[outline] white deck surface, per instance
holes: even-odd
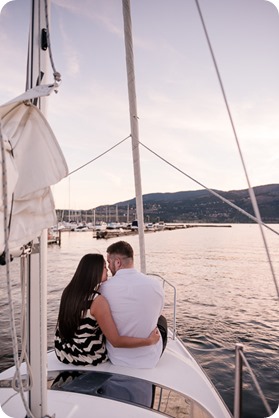
[[[211,416],[215,418],[230,418],[231,415],[216,391],[190,354],[178,340],[169,339],[166,350],[155,369],[134,369],[111,365],[110,361],[95,367],[91,366],[81,367],[63,364],[57,360],[54,351],[48,355],[48,371],[67,370],[85,370],[102,371],[141,378],[177,391],[197,401],[199,405],[191,401],[185,411],[185,401],[183,416],[178,410],[177,399],[173,399],[173,405],[168,405],[169,410],[174,410],[171,416],[206,418]],[[158,416],[158,412],[118,401],[70,392],[65,392],[50,390],[48,394],[49,415],[55,414],[55,418],[83,418],[92,417],[92,411],[97,418],[110,417],[145,417]],[[8,415],[14,418],[24,418],[26,414],[22,406],[20,395],[16,395],[3,407],[3,411]],[[14,393],[13,389],[0,388],[0,400],[1,404]],[[0,374],[0,380],[11,378],[14,370],[10,369]],[[23,364],[22,373],[26,372]]]

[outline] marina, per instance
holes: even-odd
[[[98,228],[98,226],[84,223],[79,226],[73,226],[69,227],[67,222],[66,224],[60,223],[59,227],[50,228],[48,234],[48,244],[56,244],[61,245],[61,240],[63,236],[63,233],[70,231],[73,232],[88,232],[92,233],[92,237],[98,239],[108,239],[118,237],[125,237],[131,235],[137,235],[138,232],[137,228],[132,228],[131,224],[114,224],[114,227],[110,227],[109,224],[103,223],[102,228]],[[145,224],[144,233],[156,232],[165,231],[173,231],[178,229],[182,229],[202,227],[210,228],[214,227],[219,228],[229,228],[233,225],[221,224],[200,224],[178,223],[162,223],[158,228],[157,223],[153,224]]]

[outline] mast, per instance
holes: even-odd
[[[28,351],[30,363],[32,371],[33,384],[29,393],[29,407],[34,417],[38,418],[47,416],[47,230],[43,230],[38,242],[33,241],[33,246],[32,253],[29,257],[28,269],[29,273],[28,282],[28,326],[29,336]],[[31,17],[27,79],[27,89],[40,85],[42,80],[45,82],[46,64],[46,18],[45,5],[49,6],[49,0],[31,0]],[[38,106],[41,111],[45,114],[45,99],[40,98],[33,103]]]
[[[140,159],[139,146],[139,136],[138,121],[136,97],[135,77],[134,66],[132,28],[130,6],[130,0],[122,0],[123,15],[124,21],[124,35],[125,39],[126,61],[129,100],[130,120],[132,143],[133,162],[134,172],[134,178],[136,197],[136,205],[138,225],[140,256],[140,265],[142,273],[146,273],[145,247],[144,232],[143,203],[141,181]]]

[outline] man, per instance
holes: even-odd
[[[157,344],[136,348],[115,348],[107,341],[107,349],[109,357],[112,363],[116,365],[127,366],[139,368],[151,368],[155,367],[165,347],[167,339],[167,325],[166,320],[161,314],[164,303],[164,293],[162,285],[157,279],[149,277],[137,271],[134,267],[134,257],[133,250],[130,244],[124,241],[118,241],[107,248],[107,259],[108,265],[113,277],[101,285],[101,294],[108,300],[112,314],[120,335],[124,335],[138,337],[147,337],[157,325],[161,333],[161,337]]]

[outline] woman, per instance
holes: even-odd
[[[120,336],[113,320],[108,302],[98,291],[101,283],[107,280],[107,269],[105,261],[101,254],[87,254],[81,259],[74,275],[72,279],[63,292],[61,300],[54,343],[56,355],[59,360],[65,363],[71,363],[75,365],[85,365],[89,364],[94,365],[107,361],[108,358],[106,348],[105,341],[106,337],[113,346],[131,348],[155,344],[160,338],[157,328],[152,332],[148,338],[139,338]]]

